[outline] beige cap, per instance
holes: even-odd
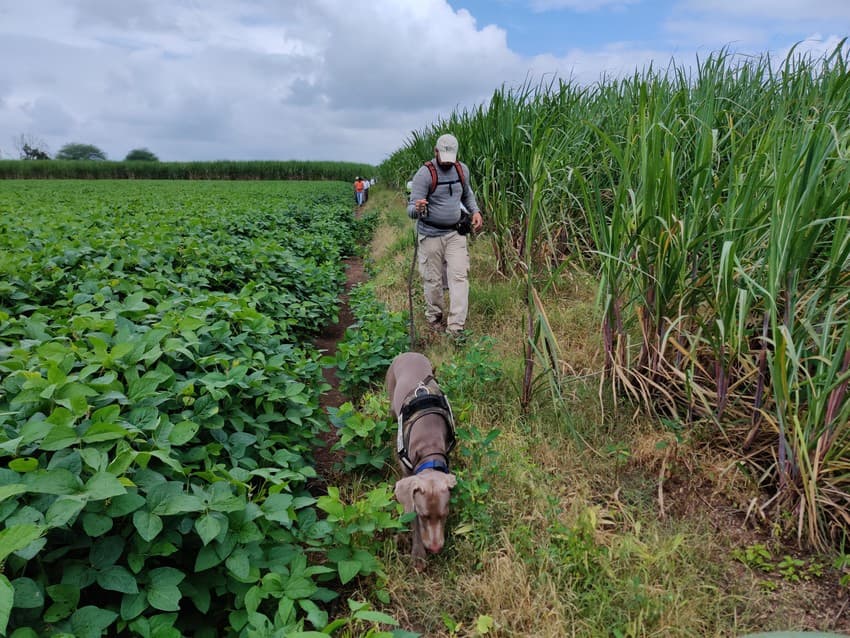
[[[440,153],[440,162],[453,163],[457,161],[458,143],[457,139],[451,134],[444,134],[439,137],[434,148]]]

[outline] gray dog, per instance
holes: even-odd
[[[424,355],[407,351],[395,357],[387,372],[386,385],[391,405],[391,413],[399,422],[398,451],[403,477],[395,484],[395,496],[407,512],[416,512],[412,525],[413,534],[412,555],[419,562],[424,561],[427,551],[438,553],[444,545],[445,524],[449,511],[450,489],[456,485],[456,477],[449,472],[448,456],[455,443],[453,416],[448,402],[434,378],[431,362]]]

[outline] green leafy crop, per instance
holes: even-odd
[[[343,278],[341,259],[353,251],[348,183],[0,182],[0,393],[0,634],[27,627],[39,635],[101,636],[102,632],[148,636],[274,635],[327,624],[325,608],[351,570],[326,557],[328,551],[340,551],[339,531],[307,488],[316,475],[311,452],[328,419],[319,408],[319,395],[326,389],[320,357],[309,338],[335,317]],[[358,551],[359,576],[379,571],[379,565]]]

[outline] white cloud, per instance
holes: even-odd
[[[141,0],[120,4],[109,0],[36,0],[5,7],[0,15],[0,58],[15,61],[0,68],[0,141],[26,130],[37,130],[56,149],[71,138],[100,146],[112,157],[121,157],[133,146],[146,145],[163,159],[205,159],[211,148],[217,157],[283,156],[377,162],[400,146],[411,130],[429,123],[432,112],[447,115],[456,105],[480,102],[523,64],[507,47],[505,32],[493,26],[479,29],[468,11],[455,12],[442,0],[399,2],[388,0],[294,0],[286,3],[258,0],[250,2]],[[38,103],[62,105],[63,115],[47,129],[31,105]],[[360,129],[369,129],[369,146],[357,138]]]
[[[510,50],[505,28],[480,25],[466,9],[453,10],[445,0],[174,0],[33,0],[0,4],[0,148],[9,149],[10,140],[24,132],[46,140],[52,150],[72,141],[95,144],[117,160],[133,148],[148,147],[163,160],[300,158],[379,162],[403,144],[413,130],[421,129],[457,108],[471,108],[487,100],[498,87],[559,76],[592,84],[603,75],[627,74],[653,60],[666,66],[673,54],[722,46],[734,41],[750,47],[765,47],[771,34],[783,36],[774,46],[787,49],[794,41],[788,21],[803,12],[804,2],[755,0],[680,0],[667,14],[667,41],[644,40],[641,31],[616,38],[606,32],[595,46],[569,49],[566,54],[525,58]],[[635,0],[532,0],[539,10],[614,11]],[[833,23],[814,23],[803,32],[832,34],[834,21],[846,16],[850,3],[821,1],[813,13],[832,16]],[[806,45],[815,52],[838,38],[826,35]],[[771,28],[757,14],[771,4]]]

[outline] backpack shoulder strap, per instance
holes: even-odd
[[[428,192],[428,197],[435,191],[438,181],[436,169],[432,161],[427,161],[424,165],[428,168],[431,178],[431,183]]]
[[[461,165],[459,161],[455,161],[454,165],[457,173],[461,184],[461,188],[463,189],[465,185],[465,178],[463,170]]]
[[[438,176],[433,161],[428,160],[424,165],[428,168],[431,178],[431,184],[428,193],[428,197],[434,192],[438,184]],[[463,189],[465,185],[465,176],[461,165],[459,161],[454,162],[454,166],[458,176],[461,187]]]

